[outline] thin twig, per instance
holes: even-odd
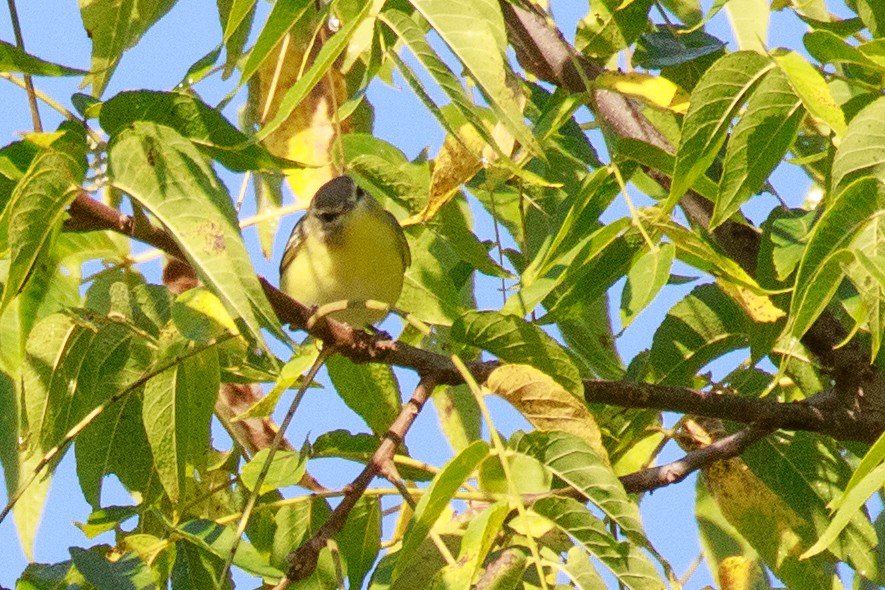
[[[323,525],[301,546],[289,554],[288,559],[290,566],[285,576],[274,589],[284,590],[293,582],[309,577],[315,569],[320,552],[326,545],[327,541],[342,529],[352,508],[363,494],[372,480],[381,473],[382,469],[391,459],[437,384],[432,377],[424,377],[416,387],[411,397],[389,429],[372,458],[358,476],[348,487],[341,501]]]
[[[226,579],[233,562],[240,541],[244,533],[257,500],[261,493],[261,488],[271,467],[274,456],[277,450],[283,442],[284,435],[296,412],[304,395],[325,361],[335,352],[334,347],[324,347],[313,364],[310,370],[305,377],[302,385],[296,394],[268,449],[268,453],[261,470],[254,484],[254,488],[250,494],[243,509],[231,547],[219,579]]]
[[[43,131],[38,108],[37,99],[34,89],[32,78],[30,74],[24,73],[23,77],[30,110],[32,118],[34,131],[39,133]],[[16,6],[14,0],[7,0],[8,8],[12,25],[17,48],[25,52],[24,42]]]

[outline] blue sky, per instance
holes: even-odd
[[[182,77],[187,67],[213,48],[219,36],[214,0],[180,0],[176,7],[145,36],[144,40],[124,57],[104,96],[109,97],[120,91],[133,88],[171,89]],[[27,51],[43,58],[74,67],[89,68],[90,45],[81,24],[76,1],[18,2]],[[646,526],[650,539],[681,575],[699,553],[693,515],[694,477],[686,482],[651,493],[641,502]],[[34,553],[38,562],[54,562],[68,559],[67,547],[94,544],[70,523],[85,520],[89,512],[76,481],[71,453],[56,472]],[[440,128],[406,90],[378,84],[368,94],[376,110],[376,134],[397,146],[411,158],[427,147],[433,156],[444,138]],[[306,438],[336,428],[365,431],[359,419],[342,404],[332,389],[310,391],[288,436],[296,445]],[[627,361],[649,343],[647,326],[657,326],[670,306],[689,288],[666,291],[618,341],[618,346]],[[407,439],[411,452],[420,459],[438,465],[451,455],[438,431],[432,406],[428,405]],[[0,79],[0,104],[5,117],[0,118],[0,146],[14,140],[30,123],[25,96],[19,88]],[[11,518],[0,524],[0,585],[12,586],[26,564],[17,540]],[[272,261],[263,260],[251,231],[246,231],[257,273],[275,280],[279,252],[297,215],[284,220]],[[783,13],[774,13],[772,46],[801,47],[802,24]],[[359,466],[319,461],[310,468],[329,487],[341,486],[356,474]],[[554,11],[565,32],[574,31],[573,23],[587,10],[585,3],[563,0],[553,2]],[[36,79],[38,87],[70,107],[68,96],[77,91],[75,79]],[[525,424],[502,402],[491,402],[498,426],[506,431]],[[808,181],[786,168],[775,177],[775,186],[793,187],[793,195],[801,196]],[[499,307],[498,283],[481,284],[481,306]],[[199,85],[208,103],[217,102],[230,86],[211,83]],[[731,38],[724,12],[711,23],[708,31],[725,41]],[[712,581],[703,565],[686,587],[699,588]],[[7,14],[0,10],[0,38],[9,42],[13,37]],[[58,115],[41,104],[45,127],[51,130],[59,121]],[[223,178],[234,194],[239,189],[240,179],[222,170]],[[107,502],[126,503],[131,502],[120,488],[108,495]],[[774,202],[763,198],[758,211],[749,211],[756,221]],[[141,270],[156,281],[159,262],[146,264]],[[406,395],[414,381],[412,375],[404,374],[400,377]],[[673,444],[661,460],[672,460],[681,454]],[[480,232],[489,232],[487,220],[477,211]],[[612,294],[615,310],[621,293],[616,287]],[[731,368],[723,364],[712,369],[721,374]],[[226,113],[234,121],[237,113],[230,107]],[[616,215],[625,214],[622,203]]]

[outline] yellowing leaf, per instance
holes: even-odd
[[[490,121],[485,121],[485,125],[489,130],[496,146],[489,145],[480,135],[473,126],[465,123],[459,127],[457,137],[451,135],[447,136],[433,165],[430,194],[426,206],[422,211],[405,222],[404,225],[424,222],[434,217],[439,211],[456,193],[461,185],[469,181],[487,164],[497,161],[501,155],[509,156],[515,147],[515,139],[506,126],[499,122],[492,125]]]
[[[625,73],[608,71],[595,78],[594,83],[597,87],[614,91],[634,98],[652,107],[672,111],[679,114],[684,114],[688,109],[690,96],[676,84],[665,78],[644,73]]]
[[[358,106],[354,115],[338,121],[340,107],[345,103],[349,95],[346,74],[335,65],[330,68],[322,78],[288,116],[286,120],[263,139],[262,143],[271,154],[305,164],[304,168],[286,170],[287,181],[297,200],[306,207],[310,199],[320,186],[339,174],[334,162],[333,150],[339,135],[368,129],[371,125],[356,123],[365,111]],[[305,26],[293,29],[259,68],[249,84],[249,103],[254,119],[262,123],[271,120],[276,116],[287,90],[300,79],[305,62],[304,50],[317,45],[305,32],[314,28]]]
[[[607,459],[607,452],[602,444],[600,430],[594,418],[585,405],[547,375],[529,365],[504,365],[493,371],[485,384],[491,392],[503,398],[512,405],[538,430],[557,430],[566,432],[576,436],[588,443],[599,456]]]
[[[773,323],[787,314],[775,305],[767,295],[757,293],[748,288],[733,284],[723,280],[719,280],[718,283],[721,289],[740,305],[750,318],[757,322],[766,323]]]

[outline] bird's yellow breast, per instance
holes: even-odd
[[[341,227],[341,234],[334,239],[324,239],[310,231],[306,232],[300,253],[294,258],[281,279],[281,288],[298,301],[310,305],[321,305],[344,300],[354,301],[372,299],[395,305],[402,290],[405,265],[401,242],[396,228],[386,223],[384,210],[371,211],[369,207],[357,207],[348,213]],[[359,326],[367,325],[382,319],[383,312],[355,307],[333,314],[333,318]]]

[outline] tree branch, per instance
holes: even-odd
[[[674,388],[650,384],[588,380],[584,383],[586,401],[626,407],[656,409],[724,419],[742,423],[762,422],[775,428],[810,431],[828,435],[840,440],[874,441],[885,429],[885,417],[830,403],[825,399],[787,404],[771,401],[712,394],[684,388]],[[379,362],[414,370],[423,375],[432,375],[437,385],[455,385],[463,383],[463,378],[449,357],[392,340],[385,334],[369,334],[328,318],[315,324],[307,331],[355,362]],[[69,210],[71,217],[63,226],[70,231],[109,230],[123,234],[156,247],[173,257],[185,258],[169,233],[146,222],[136,223],[132,218],[84,194],[79,195]],[[259,277],[263,289],[280,321],[305,330],[313,311],[289,297],[263,278]],[[468,369],[478,382],[484,383],[499,362],[468,362]],[[857,371],[861,377],[873,369]],[[878,372],[871,378],[878,379]]]
[[[690,451],[679,460],[663,465],[642,470],[619,478],[628,493],[637,493],[652,490],[682,481],[692,472],[709,465],[716,461],[736,457],[757,441],[772,433],[776,429],[757,425],[751,425],[735,433],[719,439],[704,447]]]
[[[879,416],[866,416],[840,406],[818,403],[826,398],[816,398],[790,403],[784,403],[766,399],[745,398],[721,392],[701,391],[685,388],[619,381],[584,380],[584,399],[589,403],[600,403],[628,408],[654,409],[720,419],[746,424],[758,423],[773,430],[779,429],[808,431],[828,435],[839,440],[850,440],[873,443],[885,429],[885,422]]]
[[[315,570],[320,553],[330,539],[344,527],[349,513],[375,477],[381,474],[387,465],[392,461],[396,450],[402,442],[415,419],[420,412],[436,385],[432,376],[425,376],[421,380],[409,400],[404,406],[372,457],[363,470],[348,487],[341,501],[323,525],[304,543],[287,556],[290,566],[285,576],[275,588],[281,590],[289,587],[290,583],[309,577]]]

